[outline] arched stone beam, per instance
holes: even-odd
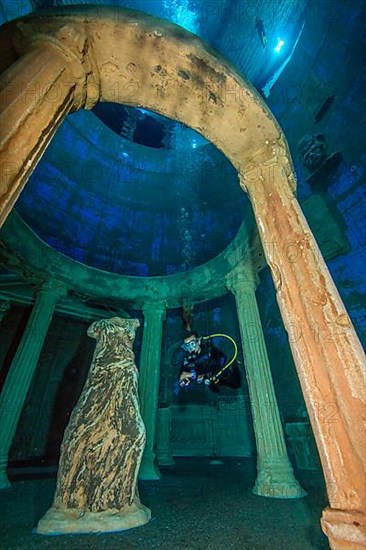
[[[229,64],[207,49],[198,38],[179,27],[146,15],[126,10],[77,7],[72,9],[68,7],[43,13],[7,23],[1,31],[12,37],[7,48],[5,43],[5,59],[12,59],[14,48],[20,57],[16,62],[10,65],[1,77],[0,119],[2,123],[1,162],[8,161],[2,177],[1,195],[3,206],[1,222],[10,210],[29,176],[62,119],[71,111],[81,108],[90,108],[98,101],[109,101],[144,107],[184,123],[202,134],[227,156],[240,174],[244,168],[257,162],[257,154],[260,150],[265,158],[272,155],[273,143],[287,151],[285,140],[277,123],[254,89],[239,76]],[[283,154],[289,165],[289,156]]]
[[[215,258],[204,264],[185,273],[156,277],[132,277],[120,275],[93,268],[69,258],[48,245],[33,232],[13,209],[0,232],[0,240],[8,251],[10,264],[14,262],[14,270],[19,265],[24,265],[42,280],[46,274],[66,283],[68,287],[81,293],[103,298],[110,298],[120,301],[127,298],[134,308],[141,308],[142,304],[151,301],[162,300],[166,302],[169,308],[180,307],[183,299],[191,299],[198,302],[222,296],[227,292],[225,284],[225,275],[233,269],[248,256],[250,244],[244,221],[237,235],[226,249]]]
[[[281,313],[290,336],[290,341],[328,485],[328,495],[331,506],[323,512],[323,528],[329,537],[332,548],[363,548],[365,544],[365,358],[360,343],[294,194],[295,178],[286,141],[276,121],[255,91],[226,62],[207,50],[196,37],[171,24],[132,12],[81,7],[72,10],[68,8],[30,17],[10,23],[3,31],[12,39],[4,55],[5,65],[15,52],[20,58],[7,68],[0,80],[0,123],[2,131],[0,166],[3,175],[0,195],[2,200],[1,221],[5,219],[61,120],[72,110],[92,107],[97,100],[112,101],[147,108],[184,123],[201,133],[226,155],[238,171],[242,185],[251,199],[267,261],[271,269]],[[334,407],[335,421],[329,422],[329,405]]]

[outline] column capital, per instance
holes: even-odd
[[[285,189],[289,197],[293,197],[296,190],[296,180],[288,148],[281,137],[271,140],[266,141],[264,147],[253,155],[253,160],[250,164],[245,166],[245,173],[240,174],[240,186],[250,195],[253,188],[258,189],[258,181],[265,189],[268,194],[272,187],[280,185]],[[275,172],[282,177],[274,177]]]
[[[164,299],[163,301],[159,301],[145,302],[143,305],[142,309],[144,316],[151,314],[161,315],[165,315],[165,314],[167,307],[166,302]]]
[[[46,295],[52,295],[56,297],[56,298],[60,298],[66,295],[68,288],[66,284],[60,281],[53,279],[49,279],[44,281],[42,285],[38,288],[36,292],[37,296]]]
[[[76,109],[83,108],[91,109],[98,101],[100,96],[100,87],[99,76],[95,60],[94,60],[89,38],[85,29],[81,33],[74,24],[64,23],[48,32],[44,30],[37,20],[31,20],[29,21],[19,21],[16,25],[17,32],[14,38],[14,45],[18,52],[24,54],[36,49],[40,50],[45,49],[53,52],[56,56],[65,61],[67,68],[75,79],[75,84],[74,105]]]
[[[255,292],[256,289],[259,283],[259,278],[257,274],[252,272],[254,271],[243,264],[243,266],[239,265],[226,275],[225,280],[226,286],[234,295],[240,290],[250,291]]]

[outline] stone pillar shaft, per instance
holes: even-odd
[[[140,362],[139,386],[140,392],[141,412],[146,430],[146,444],[139,475],[140,479],[159,479],[160,475],[159,471],[156,465],[155,446],[156,438],[156,430],[158,407],[158,401],[160,374],[161,352],[163,324],[165,313],[165,307],[163,303],[149,303],[144,306],[143,311],[145,319]]]
[[[64,59],[49,48],[43,47],[29,52],[8,68],[0,77],[0,124],[1,128],[0,151],[0,163],[2,174],[0,189],[0,226],[2,225],[55,132],[62,121],[72,108],[75,83]]]
[[[323,528],[329,537],[331,548],[343,548],[341,539],[345,533],[347,547],[359,548],[366,543],[364,514],[365,506],[365,482],[366,440],[364,424],[366,378],[365,357],[362,348],[349,317],[291,187],[291,168],[285,151],[276,146],[272,150],[273,156],[246,173],[242,184],[251,199],[268,265],[272,272],[278,302],[286,329],[289,334],[289,340],[317,444],[328,488],[328,496],[331,507],[323,512]],[[363,520],[351,521],[354,513],[362,515]],[[351,545],[358,539],[359,545]]]
[[[170,466],[175,464],[172,454],[171,449],[171,406],[166,407],[158,408],[158,416],[157,420],[158,424],[157,431],[157,460],[159,465],[164,466]]]
[[[83,107],[90,108],[98,101],[100,92],[99,73],[95,69],[85,25],[76,28],[72,21],[60,19],[51,29],[39,28],[37,21],[17,22],[11,36],[12,48],[21,56],[0,75],[0,124],[1,128],[0,155],[1,182],[0,187],[0,228],[58,127],[69,112]]]
[[[10,486],[6,474],[8,455],[16,430],[19,419],[39,358],[58,298],[64,293],[64,287],[53,282],[49,282],[42,286],[38,293],[36,301],[6,379],[0,398],[0,489]]]
[[[258,475],[253,492],[258,495],[276,498],[294,498],[301,497],[306,494],[295,478],[288,456],[278,407],[259,313],[255,295],[256,284],[254,280],[249,280],[243,272],[237,269],[227,277],[227,285],[234,294],[236,302],[250,396],[257,451],[257,465]]]

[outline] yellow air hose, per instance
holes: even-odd
[[[203,341],[204,340],[216,337],[223,337],[228,339],[233,343],[234,347],[234,354],[231,360],[215,375],[210,379],[215,385],[219,382],[219,378],[222,373],[232,365],[232,364],[236,359],[238,354],[238,350],[237,345],[234,339],[230,336],[226,334],[221,333],[217,333],[202,337]]]

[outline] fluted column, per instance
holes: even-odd
[[[0,299],[0,323],[1,323],[6,314],[9,310],[11,308],[11,304],[9,300]]]
[[[94,74],[91,69],[91,64],[87,55],[87,38],[69,25],[60,26],[48,35],[19,22],[12,38],[15,49],[21,57],[0,76],[0,125],[1,129],[0,146],[0,168],[1,172],[0,193],[0,226],[2,225],[17,199],[25,184],[60,124],[70,111],[85,106],[91,106],[96,102],[99,91],[93,80]]]
[[[139,383],[141,410],[142,417],[146,428],[146,444],[139,474],[139,479],[160,479],[160,473],[156,464],[156,429],[158,409],[158,401],[160,374],[162,335],[166,308],[164,302],[157,302],[155,303],[146,303],[143,308],[144,320],[144,327],[140,363]]]
[[[171,445],[171,405],[164,407],[160,407],[158,410],[158,416],[157,421],[158,425],[157,430],[157,460],[159,465],[164,466],[171,466],[175,464],[172,454]]]
[[[299,498],[306,494],[295,478],[288,456],[277,402],[260,318],[255,293],[257,283],[254,278],[242,268],[237,268],[226,278],[227,286],[235,297],[245,361],[252,412],[257,452],[257,477],[253,491],[257,495],[275,498]]]
[[[267,262],[271,270],[279,306],[285,327],[289,334],[289,340],[312,426],[324,472],[330,506],[323,511],[322,528],[327,535],[332,549],[363,549],[366,544],[366,482],[365,478],[366,458],[365,406],[366,402],[366,366],[365,355],[354,328],[320,251],[294,194],[294,177],[288,153],[280,143],[267,143],[267,149],[255,157],[258,164],[248,168],[240,180],[251,200]]]
[[[66,291],[65,285],[52,280],[44,283],[37,293],[36,301],[16,353],[13,360],[2,391],[0,397],[0,490],[10,486],[6,473],[7,464],[9,451],[14,437],[19,419],[38,361],[57,301]]]
[[[157,423],[157,461],[159,466],[171,466],[175,464],[172,452],[171,444],[172,416],[172,393],[173,377],[175,374],[171,366],[171,358],[176,348],[175,344],[166,351],[165,356],[166,360],[162,365],[163,370],[159,389],[159,403]]]

